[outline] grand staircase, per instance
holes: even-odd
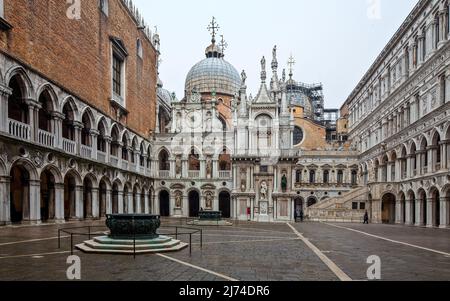
[[[310,221],[323,221],[346,222],[362,222],[365,213],[365,209],[360,209],[359,204],[367,202],[368,187],[361,187],[352,190],[339,197],[327,199],[312,206],[306,209],[306,214]],[[352,206],[354,202],[358,202],[358,209],[353,211]]]

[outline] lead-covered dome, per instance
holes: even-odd
[[[219,94],[234,95],[238,92],[241,84],[241,78],[235,67],[223,59],[223,53],[219,47],[214,44],[214,41],[206,50],[206,54],[207,58],[194,65],[187,75],[185,86],[186,93],[189,93],[195,90],[200,93],[210,93],[214,91]]]

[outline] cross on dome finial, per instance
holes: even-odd
[[[291,55],[288,61],[289,71],[290,71],[289,75],[292,79],[293,73],[293,67],[296,63],[296,62],[292,54]]]
[[[208,32],[209,30],[212,36],[212,43],[215,43],[215,38],[216,34],[220,28],[219,24],[216,21],[215,17],[213,16],[211,23],[208,26]]]
[[[219,44],[220,48],[221,48],[222,54],[224,54],[226,49],[228,48],[228,43],[224,40],[224,36],[222,34],[221,36],[221,40]]]

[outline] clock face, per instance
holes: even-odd
[[[196,129],[201,128],[201,115],[195,112],[190,112],[192,113],[187,114],[186,119],[188,127],[192,129]]]

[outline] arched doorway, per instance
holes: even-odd
[[[222,217],[225,218],[231,218],[231,198],[229,193],[227,192],[221,192],[219,195],[219,209],[222,213]]]
[[[55,179],[53,175],[50,171],[46,170],[47,171],[42,172],[40,179],[41,183],[40,191],[41,195],[40,200],[41,215],[41,219],[44,223],[49,220],[54,220],[55,216]]]
[[[189,217],[198,217],[200,209],[200,197],[198,192],[196,191],[191,191],[189,194],[188,198],[189,202]]]
[[[118,208],[119,200],[119,188],[117,183],[115,183],[113,184],[112,195],[112,213],[114,214],[118,214],[119,212]]]
[[[84,179],[83,186],[83,217],[84,219],[91,218],[93,217],[92,212],[92,191],[93,185],[91,180],[87,177]]]
[[[74,176],[70,174],[69,174],[65,176],[64,185],[64,216],[66,220],[68,220],[76,218],[76,181]]]
[[[170,196],[168,192],[164,190],[165,191],[161,191],[159,195],[160,211],[160,215],[164,217],[166,217],[170,216]]]
[[[107,186],[104,180],[103,179],[100,183],[99,188],[99,217],[102,218],[106,217],[106,204],[107,190]]]
[[[307,207],[310,207],[316,204],[317,203],[317,199],[313,197],[309,197],[311,198],[308,198],[307,203]]]
[[[395,205],[396,199],[394,195],[390,193],[388,193],[383,196],[382,201],[382,223],[387,224],[391,224],[395,223]]]
[[[303,210],[303,208],[304,202],[302,198],[299,198],[295,199],[295,210],[294,215],[295,213],[295,219],[299,218],[301,213]]]
[[[28,171],[22,166],[15,165],[11,170],[10,175],[11,179],[10,186],[10,207],[11,223],[20,223],[25,220],[30,220],[30,175]]]

